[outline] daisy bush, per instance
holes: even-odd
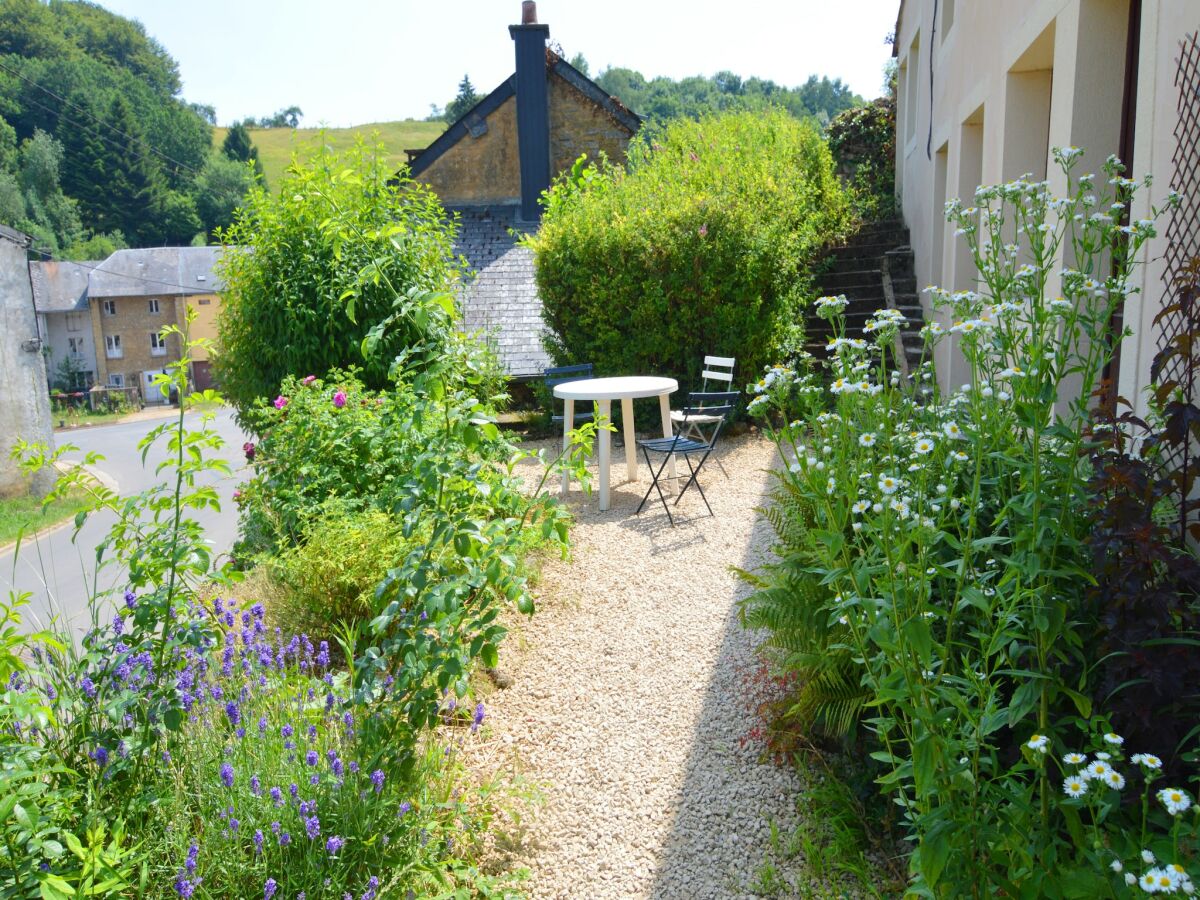
[[[1059,814],[1062,774],[1037,765],[1056,739],[1054,723],[1087,724],[1095,714],[1086,681],[1092,664],[1086,638],[1096,625],[1084,602],[1093,564],[1087,544],[1089,456],[1102,449],[1091,428],[1091,408],[1111,351],[1108,326],[1120,302],[1134,290],[1129,278],[1144,242],[1156,233],[1153,219],[1122,224],[1131,200],[1146,185],[1123,177],[1121,163],[1110,157],[1101,176],[1075,173],[1080,150],[1055,151],[1068,187],[1058,196],[1047,183],[1026,179],[979,189],[970,204],[952,200],[945,211],[970,249],[980,278],[974,291],[927,290],[939,320],[924,325],[925,355],[910,378],[901,376],[892,359],[902,315],[883,309],[855,336],[844,329],[845,297],[820,298],[815,310],[835,326],[826,363],[772,368],[752,387],[750,410],[766,419],[784,460],[773,518],[784,553],[744,606],[747,619],[774,628],[782,664],[806,670],[817,688],[837,683],[836,701],[810,702],[829,730],[848,730],[857,720],[875,740],[880,784],[900,807],[913,843],[911,870],[918,893],[950,896],[985,885],[1016,895],[1063,896],[1045,880],[1094,886],[1101,893],[1126,887],[1093,841]],[[960,385],[936,377],[934,358],[962,360]]]

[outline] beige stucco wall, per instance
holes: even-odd
[[[218,335],[218,318],[220,307],[220,299],[218,295],[212,294],[205,295],[192,295],[187,298],[187,304],[195,313],[195,318],[191,326],[189,335],[192,340],[203,339],[210,341],[215,345]],[[193,359],[200,361],[209,360],[210,354],[205,347],[198,347],[193,350]]]
[[[92,298],[90,302],[98,367],[102,370],[97,380],[104,386],[112,373],[124,374],[125,387],[139,387],[145,402],[163,402],[161,395],[148,390],[142,374],[160,372],[171,362],[179,359],[181,351],[179,335],[167,335],[165,353],[156,356],[151,349],[151,335],[169,325],[182,326],[183,298],[174,296],[138,297]],[[121,335],[122,356],[110,358],[107,353],[107,339],[108,335]],[[105,299],[115,301],[116,315],[108,315],[102,311]],[[149,311],[152,298],[158,300],[159,312]]]
[[[898,103],[897,185],[915,253],[918,283],[970,288],[976,275],[961,242],[943,222],[942,200],[970,196],[975,184],[1003,182],[1029,172],[1059,188],[1063,180],[1048,157],[1051,147],[1073,145],[1087,150],[1078,172],[1098,172],[1107,155],[1118,152],[1129,0],[1008,0],[996,3],[942,0],[936,30],[932,27],[934,0],[904,0],[897,37],[900,76]],[[1160,203],[1168,188],[1175,111],[1174,60],[1181,37],[1200,27],[1200,3],[1195,0],[1145,0],[1142,15],[1134,176],[1151,170],[1157,178],[1150,200]],[[1148,327],[1161,297],[1162,267],[1153,263],[1140,274],[1146,280],[1142,298],[1128,301],[1125,320],[1139,333],[1122,349],[1120,391],[1130,399],[1142,392],[1148,377],[1153,336]],[[961,384],[967,374],[947,343],[939,360],[940,376],[946,384]],[[1149,259],[1162,256],[1161,241],[1149,247]],[[944,29],[948,13],[953,25]]]

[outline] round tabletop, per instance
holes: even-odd
[[[678,389],[677,381],[671,378],[648,376],[626,376],[587,379],[562,383],[553,388],[554,396],[561,399],[582,400],[605,400],[632,399],[670,394]]]

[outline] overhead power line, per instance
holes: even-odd
[[[130,144],[139,144],[155,156],[194,175],[200,174],[198,170],[159,151],[143,139],[127,134],[106,121],[96,116],[90,111],[29,78],[18,70],[11,67],[4,62],[0,62],[0,69],[54,98],[61,103],[78,111],[102,127],[124,139],[125,143],[119,145],[90,128],[88,130],[105,140],[109,140],[115,146],[128,150]],[[29,100],[44,110],[66,117],[66,113],[61,110],[55,110],[35,100]],[[68,121],[76,125],[84,124],[67,117]]]

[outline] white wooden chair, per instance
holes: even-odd
[[[672,410],[671,415],[672,424],[681,430],[682,436],[710,444],[714,431],[726,418],[728,410],[722,410],[721,414],[705,414],[702,409],[691,409],[688,416],[689,410]],[[732,389],[735,364],[735,358],[706,355],[704,359],[704,367],[702,371],[702,393],[727,392]],[[719,460],[714,460],[728,478],[727,473]]]

